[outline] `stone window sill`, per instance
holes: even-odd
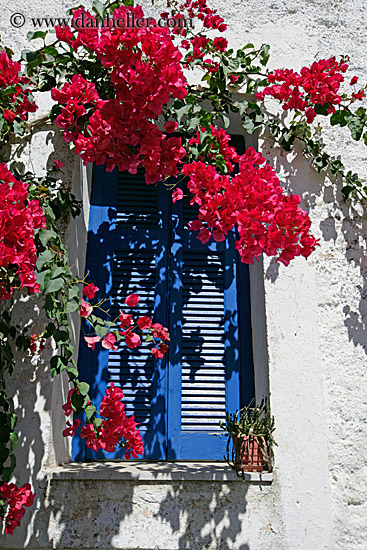
[[[273,479],[273,473],[246,472],[241,478],[223,462],[164,462],[142,461],[137,462],[131,461],[121,462],[106,461],[102,462],[70,463],[47,470],[48,477],[52,480],[63,481],[139,481],[159,482],[182,481],[208,481],[229,482],[242,481],[260,484],[270,484]]]

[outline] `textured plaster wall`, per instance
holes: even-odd
[[[259,142],[260,148],[280,174],[286,188],[302,195],[303,204],[310,214],[315,235],[320,238],[320,248],[307,262],[300,258],[287,268],[266,259],[252,271],[255,357],[258,366],[257,381],[264,387],[269,384],[272,410],[277,421],[274,482],[271,486],[235,482],[99,480],[49,480],[51,468],[68,460],[69,450],[60,436],[61,420],[57,412],[66,390],[63,381],[51,386],[46,362],[20,362],[14,390],[22,405],[20,411],[17,480],[21,483],[30,480],[37,493],[36,506],[25,514],[24,527],[17,529],[14,536],[1,538],[0,548],[60,549],[91,548],[224,550],[365,550],[367,546],[366,420],[367,416],[366,349],[367,282],[366,237],[367,228],[365,214],[361,208],[343,204],[339,189],[323,176],[317,176],[300,154],[285,155],[265,136]],[[233,46],[249,42],[271,44],[271,67],[299,67],[318,58],[344,53],[351,56],[352,70],[359,74],[362,83],[367,81],[366,45],[367,7],[363,1],[305,1],[212,1],[228,22],[228,36]],[[41,127],[32,137],[13,144],[13,161],[40,172],[56,158],[66,161],[66,181],[75,181],[75,190],[84,200],[85,208],[81,220],[69,230],[70,249],[82,272],[87,220],[88,174],[79,167],[52,127]],[[1,35],[3,42],[17,51],[26,46],[25,33],[32,28],[29,17],[61,16],[74,2],[49,0],[36,4],[28,0],[1,3]],[[366,148],[352,143],[347,133],[326,130],[330,150],[366,178]],[[16,30],[9,24],[10,14],[20,12],[27,16],[26,26]],[[33,311],[34,303],[18,303],[16,316],[23,318],[25,310]],[[265,307],[266,335],[260,320]],[[34,328],[42,323],[34,312]],[[269,361],[269,377],[263,367]]]

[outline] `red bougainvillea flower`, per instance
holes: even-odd
[[[128,348],[133,349],[137,347],[141,344],[141,339],[139,335],[135,333],[132,332],[130,328],[126,330],[119,333],[124,336],[126,344]]]
[[[167,133],[171,133],[175,131],[178,127],[178,126],[177,122],[173,121],[167,121],[165,124],[165,130]]]
[[[94,299],[95,295],[95,293],[99,291],[99,288],[92,283],[90,283],[90,284],[84,287],[83,290],[83,295],[90,299]]]
[[[139,302],[140,298],[140,295],[133,293],[129,295],[128,295],[125,300],[124,303],[129,306],[132,307],[136,306]]]
[[[102,341],[102,346],[106,349],[112,349],[113,351],[117,351],[118,348],[116,344],[116,336],[112,333],[107,333],[103,340]]]
[[[151,349],[151,352],[156,359],[162,359],[164,357],[164,353],[159,349],[154,347],[154,348]]]
[[[80,426],[82,422],[78,419],[74,419],[73,424],[72,424],[68,421],[66,422],[67,426],[63,431],[62,433],[64,437],[73,436],[75,433],[76,429]]]
[[[21,67],[19,63],[12,61],[5,51],[0,51],[0,90],[8,99],[11,109],[4,109],[3,114],[4,117],[11,125],[17,116],[24,121],[28,119],[28,113],[35,112],[38,108],[35,103],[30,88],[30,80],[26,77],[20,76]]]
[[[99,342],[100,341],[100,337],[98,336],[91,336],[93,337],[84,336],[84,339],[89,347],[93,350],[95,349],[95,344]]]
[[[106,389],[105,394],[102,400],[99,412],[102,417],[111,418],[117,414],[122,415],[125,409],[125,405],[121,401],[124,396],[123,392],[120,387],[115,387],[112,382],[110,387]]]
[[[136,458],[144,453],[142,438],[138,430],[134,417],[127,418],[125,412],[125,407],[121,400],[123,396],[122,390],[111,383],[110,387],[106,389],[105,394],[102,400],[99,413],[104,418],[98,427],[88,422],[81,430],[81,437],[86,440],[86,445],[95,451],[102,449],[107,452],[114,452],[118,446],[123,446],[126,450],[125,458]]]
[[[129,327],[132,323],[132,316],[129,314],[124,313],[121,309],[119,318],[120,322],[120,326],[123,327]]]
[[[199,232],[197,237],[204,243],[208,242],[212,235],[217,242],[223,240],[226,234],[236,226],[239,236],[236,246],[243,262],[250,263],[262,253],[273,256],[286,265],[295,257],[301,255],[307,258],[319,243],[309,232],[311,223],[307,213],[300,208],[300,197],[296,195],[286,195],[274,170],[267,164],[262,156],[250,147],[239,159],[239,173],[233,177],[219,175],[214,166],[198,161],[183,166],[183,174],[189,177],[188,188],[193,195],[191,203],[199,206],[198,220],[190,224],[190,228]],[[234,159],[228,159],[231,165]],[[225,143],[222,135],[220,139]]]
[[[28,482],[19,488],[13,483],[8,483],[4,482],[0,487],[0,500],[5,501],[8,507],[5,520],[5,532],[8,534],[13,534],[16,527],[20,525],[21,518],[24,516],[25,511],[24,507],[28,507],[32,506],[35,495],[32,493],[30,484]]]
[[[81,317],[88,318],[91,313],[92,313],[93,309],[93,307],[87,302],[82,298],[81,301],[81,307],[79,311],[79,314]]]
[[[45,339],[36,334],[34,334],[30,336],[30,343],[29,348],[32,353],[36,353],[37,351],[41,351],[45,349]]]
[[[137,319],[137,323],[138,327],[142,330],[149,329],[152,325],[152,320],[150,317],[146,316],[142,316]]]
[[[339,105],[342,101],[342,95],[338,93],[341,85],[344,80],[343,74],[348,70],[348,58],[343,56],[339,62],[334,57],[315,62],[309,67],[303,67],[299,73],[289,69],[282,69],[276,70],[268,75],[268,82],[273,85],[267,87],[262,91],[256,94],[257,99],[262,100],[268,95],[278,100],[282,103],[283,110],[290,110],[305,111],[307,122],[312,122],[316,116],[316,112],[314,108],[317,105],[328,105],[328,114],[335,112],[335,106]],[[357,77],[353,77],[349,84],[352,85],[357,82]],[[364,89],[360,95],[361,96],[353,99],[362,99],[364,93]]]
[[[180,138],[168,137],[154,123],[170,98],[183,99],[187,94],[187,85],[180,63],[182,54],[174,44],[170,29],[152,24],[145,28],[111,25],[108,31],[97,26],[79,29],[76,20],[84,14],[94,23],[95,17],[83,8],[79,8],[73,12],[74,33],[70,27],[56,28],[57,36],[60,41],[65,42],[75,50],[82,48],[85,54],[95,56],[109,73],[109,84],[115,91],[114,97],[109,99],[100,98],[93,82],[89,82],[81,75],[74,75],[71,83],[67,83],[59,90],[55,88],[51,91],[52,98],[64,107],[54,123],[63,129],[65,142],[74,142],[76,152],[87,163],[107,164],[107,169],[112,170],[115,166],[135,174],[139,165],[144,165],[146,183],[153,183],[178,173],[177,165],[186,153]],[[112,18],[121,22],[134,15],[135,19],[144,16],[140,6],[132,7],[121,6],[113,11]],[[167,131],[173,130],[173,122]]]
[[[172,195],[173,204],[174,203],[178,201],[183,199],[183,191],[180,189],[175,189]]]
[[[71,404],[71,397],[75,391],[75,388],[73,388],[69,390],[67,398],[67,402],[62,406],[62,408],[64,411],[65,416],[70,416],[70,415],[73,411],[74,410]]]
[[[64,163],[59,160],[55,160],[54,163],[57,170],[60,170],[64,165]]]
[[[3,117],[10,122],[13,123],[15,119],[15,113],[12,111],[8,109],[5,109],[3,112]]]
[[[96,435],[96,431],[93,424],[92,423],[88,423],[82,427],[81,430],[81,437],[86,440],[86,445],[90,448],[95,451],[97,451],[102,448],[102,443],[98,440]]]
[[[36,283],[34,271],[37,258],[34,237],[35,229],[46,227],[46,220],[37,200],[29,200],[27,184],[17,180],[4,163],[0,165],[0,266],[1,270],[0,281],[0,301],[5,298],[9,298],[13,290],[13,286],[9,282],[9,276],[17,275],[20,280],[13,285],[22,288],[27,288],[30,293],[39,292],[40,285]]]

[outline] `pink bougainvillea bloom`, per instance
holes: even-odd
[[[55,160],[54,163],[57,170],[60,170],[64,165],[64,163],[59,160]]]
[[[89,348],[90,347],[93,351],[95,348],[95,344],[100,341],[100,337],[98,336],[89,337],[85,336],[84,339],[87,343]]]
[[[127,330],[120,333],[124,336],[127,347],[131,349],[133,349],[137,347],[141,344],[141,341],[140,336],[132,332],[130,328]]]
[[[107,333],[102,342],[102,346],[106,349],[112,349],[113,351],[117,351],[118,348],[116,344],[116,338],[114,334],[112,333]]]
[[[178,127],[178,126],[177,122],[173,121],[167,121],[165,124],[165,130],[167,133],[171,133],[175,131]]]
[[[28,507],[32,506],[35,495],[32,493],[30,484],[28,482],[19,488],[13,483],[5,483],[0,486],[0,500],[7,501],[8,509],[5,520],[5,532],[8,534],[13,534],[15,528],[20,525],[20,522],[25,512],[24,507]]]
[[[152,325],[152,320],[150,317],[146,316],[142,316],[137,319],[137,324],[141,330],[149,329]]]
[[[209,230],[207,229],[201,229],[197,237],[201,242],[202,244],[206,244],[210,239],[211,238],[211,234]]]
[[[216,50],[224,53],[228,45],[228,40],[222,37],[216,37],[215,39],[214,37],[213,45]]]
[[[151,351],[154,357],[158,359],[162,359],[166,350],[162,350],[157,348],[152,348]],[[166,345],[165,347],[167,347]]]
[[[8,109],[5,109],[3,112],[3,117],[11,123],[13,123],[15,119],[15,113],[12,111]]]
[[[350,82],[350,85],[353,85],[357,83],[358,79],[358,77],[357,76],[353,76]]]
[[[237,75],[231,74],[230,76],[229,74],[229,79],[232,85],[234,85],[237,81],[239,79],[239,75]]]
[[[132,293],[133,294],[131,294],[127,296],[124,303],[131,307],[132,307],[136,306],[139,302],[140,298],[140,295]]]
[[[95,297],[95,293],[100,290],[99,289],[99,288],[92,283],[91,283],[83,288],[83,295],[90,299],[92,299]]]
[[[122,327],[129,327],[132,323],[132,316],[129,314],[124,313],[121,309],[120,312],[120,317],[119,315],[120,325]]]
[[[67,401],[63,406],[62,404],[62,408],[64,411],[65,416],[69,416],[73,411],[73,409],[71,403],[71,397],[75,391],[75,388],[71,388],[68,393],[67,400]]]
[[[73,436],[74,435],[76,430],[80,425],[82,423],[81,420],[75,418],[72,425],[68,420],[67,422],[67,426],[63,431],[62,433],[63,437]]]
[[[175,189],[172,196],[173,202],[174,203],[179,200],[182,200],[183,198],[183,191],[180,189]]]
[[[81,317],[88,318],[91,313],[92,313],[93,307],[87,302],[82,298],[81,301],[81,307],[79,313]]]

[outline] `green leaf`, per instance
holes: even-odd
[[[67,313],[71,313],[77,311],[79,308],[80,307],[78,302],[75,300],[68,300],[65,305],[64,310]]]
[[[38,233],[38,236],[43,246],[46,246],[50,239],[53,238],[57,238],[58,235],[57,235],[55,231],[51,230],[52,229],[41,228]]]
[[[90,388],[89,384],[88,384],[84,382],[80,382],[78,385],[78,387],[80,394],[84,396],[87,395]]]
[[[224,127],[227,128],[228,128],[230,124],[230,118],[227,116],[223,114],[221,116],[222,121],[223,119]]]
[[[329,106],[325,105],[316,104],[315,106],[315,110],[316,114],[320,114],[326,116],[327,116],[328,112],[327,114],[328,107]]]
[[[270,56],[269,50],[270,52],[270,47],[269,45],[265,45],[260,53],[259,58],[261,65],[266,66]]]
[[[189,118],[188,121],[187,130],[193,130],[197,129],[200,124],[200,118],[198,117],[192,117],[194,118]]]
[[[96,408],[94,405],[89,405],[85,408],[85,412],[87,420],[88,421],[90,421],[92,417],[95,413],[97,409]]]
[[[83,405],[86,404],[87,398],[81,394],[76,392],[74,392],[71,397],[71,404],[77,415],[81,413]]]
[[[362,116],[349,116],[348,127],[350,129],[351,133],[353,139],[357,141],[360,139],[363,132],[366,121],[366,118],[364,114],[360,115]]]
[[[24,121],[20,121],[14,120],[13,124],[14,132],[17,135],[23,135],[25,128],[25,123]]]
[[[103,338],[109,331],[108,327],[105,326],[100,324],[97,324],[95,327],[95,331],[98,337]]]
[[[68,341],[69,337],[68,331],[56,329],[53,334],[53,337],[56,343],[60,343],[61,342],[63,343]]]
[[[2,445],[1,447],[0,445],[0,463],[4,463],[7,459],[10,453],[8,448]]]
[[[10,427],[8,425],[6,421],[6,423],[2,421],[2,425],[0,425],[0,442],[4,443],[6,444],[9,440],[10,435],[11,431]],[[6,419],[6,415],[1,415],[4,416]]]
[[[36,263],[36,268],[39,272],[44,265],[44,264],[50,262],[55,256],[55,252],[51,250],[47,250],[43,252],[39,255],[39,256]]]
[[[254,132],[255,128],[254,122],[252,120],[249,116],[246,116],[242,121],[242,125],[246,131],[250,134],[251,134]]]
[[[352,192],[354,191],[354,187],[353,187],[349,185],[345,185],[341,190],[343,197],[344,200],[347,200]]]
[[[183,116],[188,114],[191,108],[191,105],[184,105],[184,106],[177,110],[176,113],[177,121],[180,125]]]
[[[100,15],[101,18],[104,18],[105,11],[104,4],[99,0],[93,0],[92,7],[93,11],[99,15]]]
[[[45,284],[49,280],[51,275],[51,271],[47,269],[47,270],[37,273],[36,280],[39,285],[40,283],[41,291],[43,292]]]
[[[65,283],[64,279],[60,278],[56,278],[58,279],[53,279],[49,281],[44,292],[44,294],[56,293],[65,287]]]
[[[63,267],[56,267],[56,268],[51,270],[51,278],[54,279],[58,278],[61,275],[68,275],[69,273],[68,269],[66,267],[62,266]]]
[[[11,432],[9,437],[10,443],[10,449],[11,453],[16,447],[18,442],[18,436],[15,432]]]
[[[70,299],[75,298],[79,298],[79,288],[77,284],[73,283],[73,284],[69,286],[69,297]]]
[[[27,40],[30,41],[34,39],[40,38],[44,39],[47,34],[47,31],[43,31],[37,30],[39,31],[29,31],[26,36],[27,36]]]
[[[38,51],[24,50],[23,50],[25,53],[25,55],[27,63],[31,63],[36,61],[39,57],[39,62],[42,59]]]
[[[347,119],[346,114],[347,116],[347,111],[343,110],[338,110],[333,113],[330,118],[330,122],[332,126],[339,124],[342,128],[343,127],[347,125]]]
[[[45,332],[44,330],[43,336],[44,338],[48,338],[52,336],[54,332],[55,328],[55,326],[51,321],[46,327]]]

